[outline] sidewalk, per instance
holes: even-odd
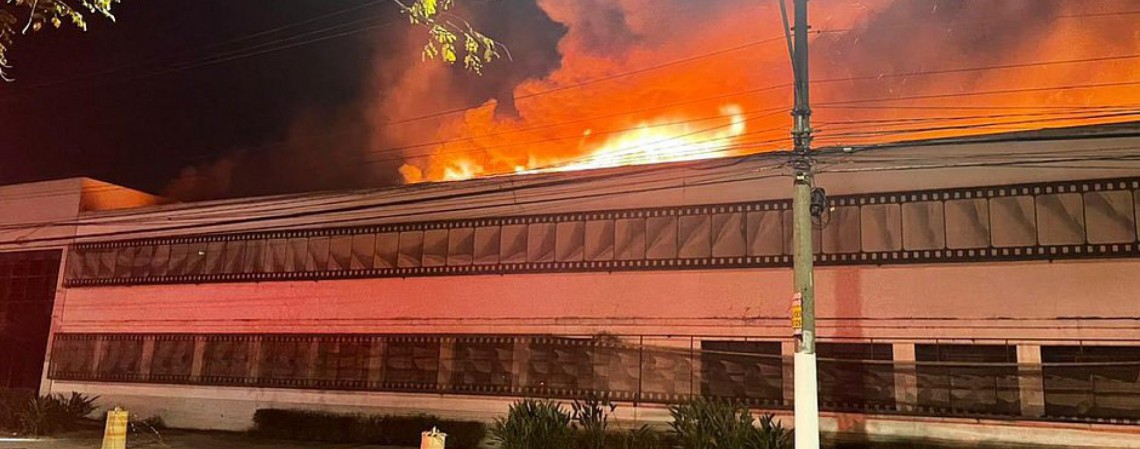
[[[153,435],[131,435],[128,439],[128,449],[135,449],[306,449],[409,449],[403,447],[349,444],[337,444],[313,442],[301,442],[257,439],[240,433],[186,431],[181,430],[160,430],[161,439]],[[101,445],[102,431],[94,429],[74,431],[39,440],[6,439],[0,436],[0,449],[99,449]]]

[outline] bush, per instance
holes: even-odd
[[[443,432],[448,434],[447,446],[459,449],[475,449],[486,435],[486,426],[480,422],[444,420],[430,415],[406,416],[351,414],[341,414],[317,411],[272,409],[260,409],[255,412],[252,433],[257,436],[267,438],[336,443],[358,443],[403,446],[419,446],[421,432],[437,427]]]
[[[72,392],[69,397],[62,394],[39,396],[29,391],[0,391],[0,427],[3,431],[37,436],[48,435],[55,432],[74,428],[78,422],[94,411],[97,398]]]
[[[593,395],[583,400],[575,400],[572,404],[572,413],[575,447],[579,449],[606,449],[609,436],[608,428],[609,418],[617,406],[607,399],[601,399]]]
[[[699,399],[670,407],[670,413],[673,419],[671,426],[678,444],[683,449],[788,449],[792,447],[791,432],[775,421],[773,415],[764,415],[759,420],[760,427],[756,426],[756,421],[747,407],[737,404],[705,399]]]
[[[673,447],[668,438],[660,432],[646,425],[639,428],[630,430],[624,433],[612,433],[608,449],[664,449]]]
[[[572,442],[571,416],[560,403],[525,399],[511,405],[506,418],[497,418],[491,428],[492,438],[499,443],[502,449],[543,449],[568,448]]]

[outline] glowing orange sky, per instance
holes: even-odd
[[[431,140],[418,133],[419,142],[447,142],[416,149],[401,170],[406,181],[415,182],[556,169],[562,170],[726,156],[789,147],[791,76],[776,3],[729,1],[714,7],[698,2],[627,0],[608,2],[624,14],[623,29],[637,39],[599,48],[594,3],[542,0],[539,5],[555,20],[569,27],[559,46],[563,66],[545,78],[524,83],[515,92],[519,119],[496,117],[494,101],[431,126]],[[1140,105],[1140,89],[1134,83],[1140,70],[1140,36],[1130,17],[1112,13],[1129,10],[1127,1],[1084,2],[1070,1],[1029,21],[1023,10],[990,1],[972,7],[978,10],[916,12],[889,0],[855,2],[818,0],[812,2],[812,98],[817,145],[858,144],[1135,119],[1123,114]],[[994,32],[1019,33],[1019,39],[1008,39]]]

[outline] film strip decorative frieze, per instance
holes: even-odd
[[[569,399],[598,398],[637,403],[677,403],[697,397],[715,398],[770,409],[790,408],[791,360],[779,341],[703,339],[690,338],[687,349],[652,344],[651,337],[616,337],[604,335],[578,338],[533,335],[233,334],[61,334],[56,335],[50,353],[49,378],[59,381],[207,385],[211,386],[474,395]],[[892,343],[820,342],[817,348],[821,410],[851,412],[1092,422],[1135,425],[1140,417],[1140,346],[1104,345],[1040,346],[1041,364],[1019,363],[1020,346],[1003,344],[914,344],[909,359],[897,359]],[[1026,397],[1044,398],[1045,414],[1024,407]]]
[[[791,217],[788,200],[761,202],[555,214],[357,227],[137,240],[73,245],[65,283],[68,287],[223,282],[250,282],[432,276],[491,275],[563,272],[595,272],[789,267],[791,263]],[[817,220],[814,235],[818,263],[822,265],[868,265],[1140,257],[1137,220],[1140,178],[1127,178],[834,196]]]

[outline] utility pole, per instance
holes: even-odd
[[[812,218],[811,212],[813,185],[813,171],[811,153],[811,112],[809,98],[809,75],[807,0],[794,0],[794,47],[792,56],[794,79],[794,107],[792,111],[794,126],[791,134],[794,140],[792,163],[794,173],[792,211],[793,215],[793,255],[795,292],[800,304],[801,323],[796,336],[794,362],[794,420],[796,449],[816,449],[820,448],[814,301]]]

